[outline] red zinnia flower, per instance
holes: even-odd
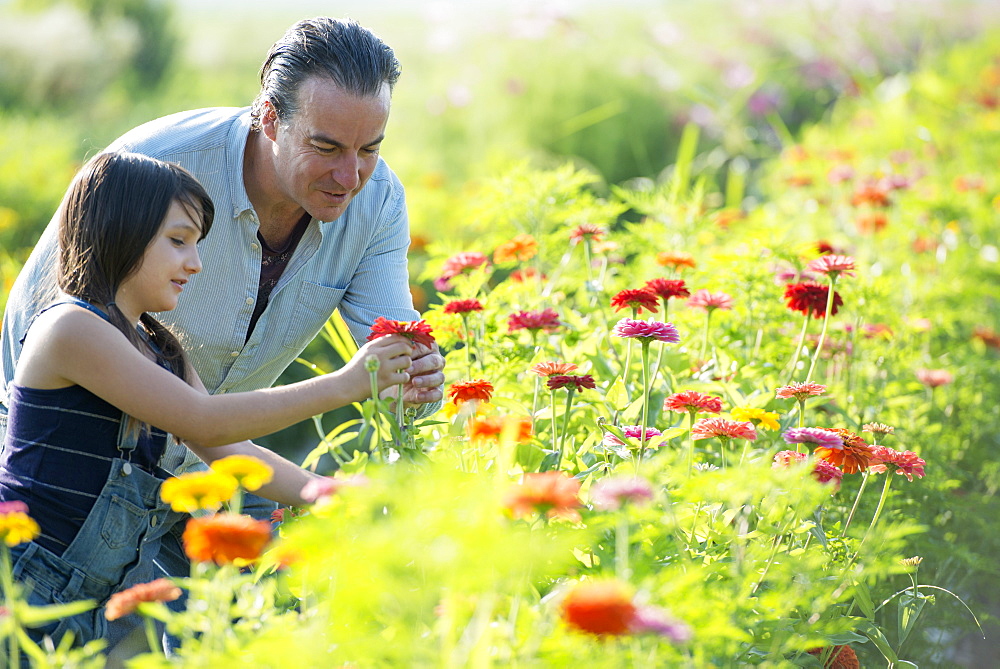
[[[656,295],[649,291],[644,289],[628,289],[618,292],[611,300],[611,305],[618,311],[629,308],[635,309],[637,314],[641,314],[643,309],[653,312],[657,311],[659,303]]]
[[[789,309],[800,312],[807,315],[811,314],[818,319],[825,316],[830,286],[812,282],[804,282],[795,284],[787,284],[784,295]],[[843,305],[843,301],[839,293],[835,291],[830,315],[836,315],[839,307]]]
[[[881,473],[887,472],[887,465],[892,465],[897,473],[906,476],[908,480],[912,482],[914,474],[919,478],[923,478],[926,461],[919,457],[911,451],[899,451],[885,446],[871,445],[872,456],[869,467],[870,471]]]
[[[561,617],[566,624],[579,631],[599,636],[612,635],[622,635],[629,632],[637,611],[628,587],[619,581],[603,580],[601,581],[584,581],[577,584],[564,598],[561,605]]]
[[[849,276],[855,276],[855,262],[853,258],[849,256],[839,255],[824,255],[812,261],[806,266],[806,270],[818,272],[829,275],[835,278],[842,274]]]
[[[459,382],[452,385],[448,391],[448,396],[454,404],[459,405],[468,401],[473,401],[490,402],[494,387],[487,381],[481,379],[467,382]]]
[[[690,293],[685,284],[685,280],[674,280],[662,278],[657,278],[646,282],[645,289],[653,293],[661,298],[665,302],[672,298],[679,297],[689,297]]]
[[[541,311],[520,311],[510,315],[508,318],[508,328],[511,332],[522,329],[527,329],[533,331],[544,330],[547,332],[551,332],[557,329],[561,324],[558,318],[558,315],[551,307]]]
[[[842,443],[842,448],[834,448],[822,446],[817,446],[814,450],[815,455],[840,468],[847,474],[857,473],[866,470],[872,455],[871,447],[862,438],[850,431],[842,428],[824,428],[819,429],[837,433],[841,437]]]
[[[208,516],[192,518],[188,521],[182,536],[185,552],[191,560],[221,564],[233,563],[236,559],[251,561],[259,556],[270,539],[270,522],[263,520],[256,520],[248,516],[229,513],[220,513]]]
[[[891,203],[887,191],[876,183],[867,183],[859,186],[855,191],[851,200],[851,204],[856,207],[865,204],[869,204],[875,207],[888,207]]]
[[[723,292],[712,293],[706,289],[702,289],[697,291],[688,299],[687,304],[692,307],[696,307],[711,311],[715,309],[720,309],[727,310],[732,308],[732,297]]]
[[[537,254],[538,246],[537,242],[531,235],[525,234],[518,234],[509,241],[501,244],[495,249],[493,259],[496,264],[503,264],[529,260]]]
[[[578,366],[572,363],[558,362],[543,362],[535,364],[528,370],[543,377],[547,377],[555,375],[566,375],[576,370]]]
[[[464,299],[448,302],[444,308],[444,313],[449,314],[461,314],[483,310],[483,306],[479,300],[475,299]]]
[[[860,669],[860,664],[854,650],[849,645],[839,645],[828,649],[818,648],[812,649],[807,652],[821,658],[826,656],[823,669]]]
[[[817,253],[821,255],[828,255],[837,253],[836,249],[828,242],[824,240],[820,240],[815,243],[815,248]]]
[[[659,252],[656,257],[656,261],[660,266],[671,267],[678,269],[681,267],[695,268],[696,264],[695,260],[690,254],[675,252]]]
[[[433,346],[435,342],[431,328],[424,320],[412,321],[399,321],[378,317],[372,326],[367,340],[371,341],[380,337],[393,334],[403,335],[415,344],[423,345],[429,348]]]
[[[475,418],[468,423],[468,429],[470,441],[477,442],[498,439],[506,429],[511,429],[514,442],[523,443],[530,441],[532,437],[531,419],[520,417],[510,417],[490,416],[492,417]]]
[[[180,597],[182,593],[181,589],[172,582],[165,578],[161,578],[150,582],[137,584],[125,590],[112,594],[106,605],[105,618],[109,621],[114,621],[135,611],[140,603],[157,601],[164,602],[174,601]]]
[[[776,390],[776,397],[784,399],[793,398],[798,401],[804,401],[807,397],[823,395],[826,391],[826,385],[811,383],[793,383]]]
[[[712,413],[720,413],[722,410],[722,405],[721,398],[711,396],[694,391],[685,391],[678,393],[672,394],[665,399],[663,407],[665,410],[669,410],[681,413],[697,412]]]
[[[568,375],[553,375],[548,377],[546,384],[550,390],[554,390],[571,386],[574,386],[577,391],[584,389],[592,389],[596,387],[595,381],[591,375],[574,376]]]
[[[733,421],[717,417],[700,419],[693,425],[692,434],[694,440],[698,440],[716,437],[727,439],[733,438],[738,439],[755,440],[757,436],[753,424],[749,422]]]
[[[586,239],[595,242],[600,240],[603,236],[605,232],[602,228],[596,225],[586,223],[578,226],[570,232],[571,243],[575,245]]]
[[[578,495],[581,485],[581,481],[561,471],[549,471],[542,473],[529,473],[524,475],[522,482],[511,487],[504,496],[503,504],[515,518],[530,518],[539,513],[551,518],[558,517],[573,521],[580,521],[580,515],[577,510],[581,505]]]

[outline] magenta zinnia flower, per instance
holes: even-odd
[[[633,439],[637,441],[642,438],[643,430],[642,426],[623,426],[619,428],[626,438]],[[626,445],[614,435],[609,433],[605,433],[602,442],[605,447],[612,448],[619,448]],[[644,431],[645,437],[644,445],[651,437],[658,436],[662,434],[658,429],[646,426]]]
[[[600,509],[611,510],[616,510],[627,504],[644,504],[652,500],[654,496],[654,492],[650,483],[646,479],[635,477],[610,477],[598,480],[591,488],[590,495],[595,507]]]
[[[800,428],[792,428],[788,430],[782,435],[787,444],[793,444],[807,443],[840,451],[843,447],[843,440],[837,433],[819,428],[807,427]]]
[[[716,437],[727,439],[733,438],[738,439],[755,440],[757,436],[753,424],[749,422],[734,421],[716,417],[699,419],[693,426],[691,432],[694,440],[698,440]]]
[[[806,267],[806,271],[813,271],[828,275],[835,279],[841,274],[849,276],[855,276],[855,262],[853,257],[842,255],[824,255],[808,263]]]
[[[869,464],[869,470],[878,473],[883,473],[887,471],[887,465],[892,465],[897,473],[906,476],[908,480],[912,482],[914,474],[921,479],[924,475],[924,467],[927,462],[910,451],[900,451],[880,445],[871,445],[872,454]]]
[[[665,343],[678,343],[680,339],[678,331],[673,324],[654,321],[652,319],[645,321],[623,318],[612,328],[612,334],[619,337],[649,340],[655,340]]]
[[[522,329],[527,329],[531,331],[545,330],[547,332],[551,332],[557,329],[561,324],[558,318],[558,314],[551,307],[541,311],[520,311],[508,316],[508,328],[511,332]]]
[[[687,301],[688,306],[701,308],[707,311],[711,311],[717,309],[728,310],[732,308],[732,297],[723,292],[712,293],[704,288],[695,292]]]
[[[659,303],[656,295],[649,291],[642,289],[628,289],[618,292],[611,300],[611,305],[617,311],[630,308],[635,309],[637,314],[641,314],[643,309],[654,312],[658,309]]]
[[[689,641],[693,635],[692,629],[686,624],[671,617],[667,611],[659,607],[645,605],[636,607],[634,614],[629,624],[629,630],[634,634],[648,633],[664,637],[679,644]]]
[[[697,412],[712,413],[720,413],[722,410],[722,405],[721,398],[707,395],[693,391],[683,391],[685,392],[676,393],[667,397],[664,402],[663,408],[669,410],[681,413]]]
[[[577,376],[556,374],[548,377],[546,381],[547,387],[551,390],[573,386],[578,391],[584,389],[594,389],[596,385],[592,375],[583,375]]]
[[[803,401],[811,396],[819,396],[826,392],[826,385],[811,383],[793,383],[776,390],[776,397],[784,399],[793,398],[798,401]]]
[[[444,308],[444,313],[449,314],[461,314],[483,310],[483,306],[479,300],[475,299],[464,299],[448,302]]]

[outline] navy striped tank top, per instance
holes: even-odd
[[[39,523],[42,532],[35,542],[60,556],[75,537],[94,504],[108,477],[113,459],[122,455],[118,447],[123,412],[79,385],[58,389],[34,389],[11,384],[8,399],[8,426],[0,460],[0,501],[23,501],[29,506],[29,515]],[[141,431],[135,448],[127,458],[132,464],[148,471],[158,463],[166,442],[166,432],[154,429]],[[72,301],[108,319],[105,314],[88,304]]]

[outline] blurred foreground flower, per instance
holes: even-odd
[[[213,471],[233,477],[241,487],[248,491],[254,491],[272,480],[273,474],[273,469],[257,458],[250,456],[236,454],[216,460],[209,465]]]
[[[591,487],[590,496],[595,508],[607,510],[616,510],[627,504],[640,505],[650,502],[654,496],[652,485],[645,479],[637,477],[606,477],[599,480]]]
[[[357,487],[367,485],[368,478],[360,474],[345,476],[329,476],[311,480],[302,488],[300,495],[306,502],[313,503],[332,496],[345,487]]]
[[[456,382],[448,390],[448,396],[456,406],[469,401],[490,402],[494,388],[492,384],[485,380],[479,379],[466,382]]]
[[[525,443],[531,440],[533,435],[531,420],[524,417],[502,416],[489,416],[491,417],[475,418],[468,422],[469,439],[473,442],[480,442],[499,439],[507,432],[511,437],[516,443]]]
[[[105,618],[109,621],[113,621],[130,614],[134,612],[141,603],[152,602],[169,602],[178,599],[182,593],[181,589],[172,582],[165,578],[161,578],[150,582],[137,584],[123,591],[115,593],[111,596],[106,605]]]
[[[618,580],[587,580],[575,584],[561,602],[561,617],[570,629],[600,637],[634,634],[654,634],[665,637],[678,644],[688,641],[692,635],[691,629],[686,625],[672,618],[666,610],[653,606],[638,606],[634,603],[630,586]]]
[[[580,480],[570,476],[562,471],[549,471],[549,472],[525,474],[521,483],[512,485],[503,497],[503,506],[508,509],[515,518],[531,519],[538,514],[551,518],[561,518],[576,522],[582,519],[577,509],[582,505],[578,496],[581,484]]]
[[[192,472],[164,480],[160,490],[160,496],[163,501],[169,503],[174,511],[188,513],[200,510],[216,510],[225,502],[231,499],[238,489],[238,482],[233,476],[212,470],[207,471]]]
[[[185,552],[190,559],[199,562],[213,562],[217,564],[228,564],[238,560],[252,561],[257,559],[270,539],[270,522],[263,520],[256,520],[248,516],[226,513],[220,513],[204,517],[192,518],[188,521],[182,536]]]
[[[34,540],[40,533],[40,528],[36,521],[28,515],[29,510],[27,505],[19,500],[9,502],[0,502],[0,538],[7,546],[11,547]]]

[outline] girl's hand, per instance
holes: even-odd
[[[408,338],[398,335],[388,335],[365,343],[345,366],[344,371],[346,376],[358,384],[358,388],[362,393],[363,398],[369,398],[371,385],[369,373],[366,366],[366,361],[373,356],[379,363],[376,375],[377,384],[380,391],[387,388],[408,382],[411,378],[407,371],[412,363],[413,346]]]

